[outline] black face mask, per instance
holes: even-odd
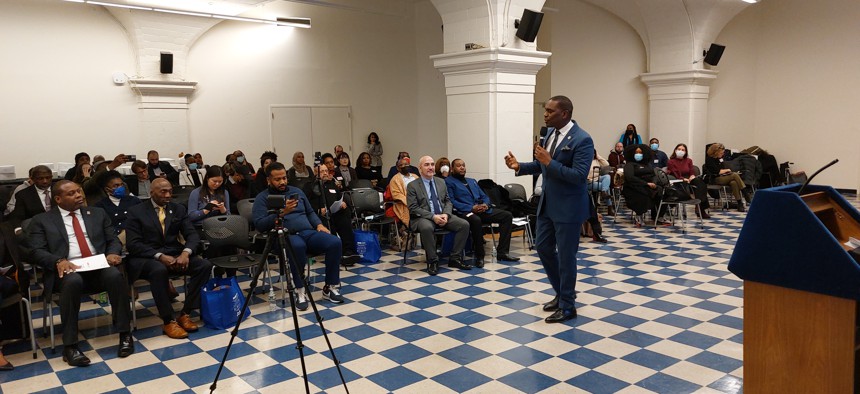
[[[400,169],[400,173],[403,175],[409,175],[410,171],[408,166],[405,166]]]

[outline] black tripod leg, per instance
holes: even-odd
[[[296,348],[299,352],[302,371],[302,375],[306,389],[306,393],[310,394],[309,382],[307,372],[304,354],[304,348],[298,318],[296,304],[294,297],[293,292],[289,291],[290,302],[296,337]],[[296,272],[300,272],[298,269],[298,260],[295,260],[294,250],[289,240],[289,236],[285,235],[283,231],[279,231],[278,235],[281,247],[281,253],[285,258],[288,257],[287,262],[288,266],[286,272],[292,272],[288,270],[293,266],[297,268]],[[313,300],[310,295],[306,280],[301,280],[305,285],[306,295],[313,304]],[[287,274],[288,279],[289,281],[289,274]]]

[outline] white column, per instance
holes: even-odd
[[[527,190],[531,190],[531,179],[518,178],[504,165],[504,157],[510,149],[522,161],[532,159],[533,113],[534,91],[537,71],[546,65],[551,53],[509,48],[485,49],[436,55],[431,57],[435,66],[444,75],[447,96],[448,132],[448,159],[461,158],[466,161],[468,176],[477,179],[490,178],[501,184],[516,182],[524,184]]]
[[[685,71],[641,74],[641,80],[648,86],[649,100],[649,125],[647,136],[643,135],[643,143],[648,143],[647,139],[657,137],[660,141],[660,149],[669,155],[676,144],[683,143],[688,145],[690,158],[701,168],[705,158],[704,144],[712,141],[707,141],[708,98],[710,86],[718,72],[709,70],[689,70]]]

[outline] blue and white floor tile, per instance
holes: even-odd
[[[739,393],[743,385],[742,281],[726,270],[744,214],[715,210],[703,228],[688,226],[686,234],[676,227],[634,227],[629,220],[606,218],[604,235],[611,242],[601,245],[584,239],[580,246],[577,306],[579,317],[564,324],[545,324],[541,305],[553,296],[535,252],[525,249],[519,237],[513,238],[513,254],[523,257],[519,263],[491,262],[483,269],[455,271],[442,264],[439,276],[427,276],[422,252],[412,255],[406,266],[400,266],[401,256],[390,251],[377,263],[341,271],[345,304],[334,305],[322,299],[319,289],[313,294],[351,393],[581,393]],[[37,359],[32,359],[27,342],[7,344],[3,351],[16,367],[12,372],[0,372],[0,389],[3,393],[182,392],[208,392],[230,337],[230,331],[203,327],[184,341],[163,337],[150,293],[144,287],[137,305],[136,353],[125,359],[116,358],[117,334],[110,331],[110,315],[97,304],[83,303],[89,318],[81,322],[81,347],[93,362],[88,368],[70,368],[61,360],[61,345],[52,353],[49,340],[42,337],[41,301],[34,303],[39,350]],[[242,324],[218,383],[217,392],[305,392],[290,308],[272,308],[263,294],[255,296],[250,318]],[[311,310],[298,313],[311,392],[345,393],[314,315]],[[322,264],[316,263],[314,281],[321,281]],[[248,286],[249,277],[241,276],[242,285]]]

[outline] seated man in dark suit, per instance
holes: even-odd
[[[81,297],[85,291],[107,291],[111,303],[114,323],[120,333],[118,357],[127,357],[135,351],[130,331],[130,312],[128,284],[117,267],[122,261],[120,255],[122,248],[104,211],[98,208],[84,207],[84,197],[80,186],[70,181],[61,180],[52,187],[53,197],[57,207],[35,217],[28,228],[34,262],[40,265],[44,271],[46,287],[59,280],[61,319],[63,323],[63,360],[74,366],[86,366],[91,362],[78,348],[78,316],[80,309]],[[75,259],[103,254],[111,267],[85,272],[75,272],[79,267],[74,263]]]
[[[127,217],[128,209],[142,202],[138,198],[130,195],[123,182],[123,178],[121,174],[114,170],[109,170],[101,179],[101,186],[104,192],[107,196],[97,202],[94,206],[104,209],[110,219],[116,234],[123,242],[125,239],[125,221]]]
[[[353,266],[360,259],[355,250],[355,242],[352,224],[352,214],[351,209],[344,198],[343,190],[342,186],[337,186],[334,181],[332,175],[327,166],[320,166],[319,171],[319,175],[322,182],[322,191],[320,188],[320,182],[316,182],[313,189],[315,195],[310,204],[320,213],[322,218],[327,219],[329,227],[335,235],[339,236],[342,244],[342,253],[343,257],[340,263],[346,266]],[[336,211],[332,211],[331,208],[337,202]]]
[[[194,253],[201,239],[188,218],[185,207],[172,201],[172,187],[166,179],[159,178],[152,182],[152,192],[150,202],[139,204],[129,209],[126,224],[126,246],[129,252],[130,258],[127,264],[127,270],[129,283],[142,279],[149,281],[154,302],[164,323],[163,331],[168,337],[176,339],[186,338],[189,332],[197,331],[197,325],[191,321],[190,312],[200,307],[200,292],[210,275],[212,264]],[[190,276],[187,286],[185,303],[178,318],[175,318],[168,291],[169,273],[184,273]],[[180,235],[185,239],[184,245],[177,239]]]
[[[174,186],[179,185],[179,174],[177,170],[171,166],[168,162],[159,160],[159,153],[154,150],[150,150],[147,155],[148,164],[147,165],[148,176],[150,180],[154,180],[157,178],[163,178],[168,180]]]
[[[290,265],[294,285],[296,289],[296,308],[303,311],[308,309],[309,303],[304,284],[303,273],[307,252],[314,254],[325,253],[325,285],[322,292],[323,297],[337,304],[345,302],[339,288],[340,263],[342,258],[341,241],[324,226],[305,195],[301,190],[287,185],[287,170],[281,162],[274,162],[266,168],[269,187],[256,196],[253,207],[253,220],[255,228],[261,232],[266,232],[275,228],[276,220],[280,218],[283,228],[290,234],[289,239],[297,261]],[[284,208],[277,213],[268,211],[267,200],[270,195],[282,196],[287,199]]]
[[[462,219],[453,215],[452,203],[448,195],[445,183],[442,179],[434,177],[435,171],[434,161],[432,157],[424,156],[419,161],[421,176],[419,180],[411,182],[407,185],[407,200],[410,213],[410,229],[421,234],[421,242],[425,251],[428,266],[427,270],[430,275],[436,275],[438,271],[438,261],[434,231],[438,228],[443,228],[452,232],[456,233],[452,250],[449,259],[448,266],[465,270],[471,269],[473,267],[463,262],[461,254],[465,246],[469,233],[469,223]]]
[[[16,194],[16,206],[7,218],[13,227],[19,226],[24,220],[32,218],[38,214],[43,213],[51,209],[52,199],[51,186],[53,175],[51,169],[43,165],[38,165],[32,171],[32,177],[33,185],[23,189]]]
[[[125,181],[131,193],[142,200],[150,198],[151,183],[146,163],[140,160],[136,160],[131,166],[131,170],[136,175],[126,177]]]
[[[445,181],[453,205],[453,209],[456,214],[469,222],[475,253],[476,267],[483,267],[485,254],[483,243],[483,231],[482,224],[499,223],[499,242],[497,250],[497,260],[512,261],[519,261],[519,258],[509,256],[512,223],[513,215],[508,211],[498,208],[489,207],[490,200],[480,187],[475,179],[465,177],[466,173],[465,162],[461,159],[455,159],[452,163],[452,171]]]

